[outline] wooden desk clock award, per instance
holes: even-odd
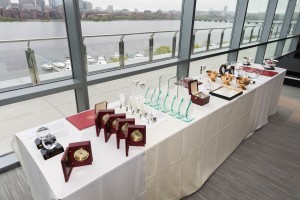
[[[93,159],[90,141],[84,141],[82,142],[70,143],[65,152],[61,160],[62,169],[64,174],[65,182],[68,182],[69,179],[73,168],[92,164]]]

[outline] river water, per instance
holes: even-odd
[[[160,31],[178,31],[180,28],[180,21],[176,20],[162,20],[160,21],[123,21],[101,22],[94,22],[84,21],[81,23],[83,36],[92,35],[100,35],[115,34]],[[66,29],[64,21],[56,22],[10,22],[0,23],[0,40],[11,40],[41,38],[66,37]],[[25,51],[27,47],[27,42],[19,42],[15,43],[4,43],[0,44],[0,81],[27,76],[29,75],[25,55]],[[64,61],[66,57],[69,57],[69,51],[67,39],[55,40],[30,42],[30,46],[35,52],[36,61],[39,68],[39,73],[48,73],[40,67],[40,62],[45,61],[50,62],[54,60]],[[120,36],[108,37],[87,38],[83,39],[87,49],[87,53],[95,58],[101,56],[108,58],[117,53],[118,51]],[[143,52],[146,57],[148,53],[150,33],[145,35],[133,35],[124,37],[125,47],[125,52],[129,57],[133,56],[136,52]],[[154,49],[163,45],[171,47],[174,33],[154,34]],[[195,29],[212,28],[231,27],[233,23],[215,22],[205,22],[195,21]],[[196,36],[196,45],[203,46],[206,44],[208,31],[197,31]],[[220,30],[212,31],[211,44],[218,44],[220,40]],[[225,45],[230,39],[231,31],[229,28],[224,35],[224,39]],[[178,49],[179,34],[177,34],[177,51]]]

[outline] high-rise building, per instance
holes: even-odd
[[[0,0],[0,7],[6,8],[7,7],[11,4],[10,0]]]
[[[224,12],[227,12],[228,8],[228,6],[224,6]]]
[[[111,13],[113,12],[113,5],[108,5],[107,10],[110,14]]]
[[[43,6],[45,5],[45,0],[35,0],[36,5]]]
[[[86,10],[93,10],[93,6],[92,3],[91,3],[87,1],[83,1],[83,8]]]
[[[35,0],[19,0],[19,4],[21,7],[26,4],[34,4],[35,6]]]
[[[83,2],[83,0],[78,0],[79,5],[79,9],[82,10],[84,9]]]
[[[58,6],[63,4],[62,0],[49,0],[49,5],[53,8],[58,7]]]

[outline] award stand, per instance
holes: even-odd
[[[52,149],[47,149],[43,148],[41,149],[41,153],[44,159],[46,160],[59,154],[64,152],[64,150],[63,146],[58,143],[57,143],[55,147]]]
[[[122,113],[123,114],[109,114],[109,119],[105,126],[104,131],[104,136],[105,142],[109,142],[108,141],[111,135],[117,133],[118,127],[118,120],[120,119],[124,119],[126,118],[126,114]]]
[[[117,149],[119,149],[120,145],[120,140],[122,139],[126,139],[128,126],[129,124],[134,125],[135,125],[135,119],[133,118],[130,118],[126,119],[119,119],[118,122],[117,137],[116,136],[117,142]]]
[[[68,182],[73,168],[92,164],[93,160],[91,145],[90,141],[82,141],[84,142],[70,143],[61,159],[61,163],[62,169],[64,174],[65,182]]]
[[[97,138],[100,134],[101,129],[105,127],[107,122],[109,121],[109,114],[113,114],[115,113],[114,109],[109,109],[105,110],[99,110],[98,113],[97,118],[96,116],[95,123],[96,132]]]
[[[126,156],[128,156],[129,152],[129,146],[145,146],[146,142],[146,126],[142,125],[133,125],[129,124],[128,127],[127,131],[126,144]]]

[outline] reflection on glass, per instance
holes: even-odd
[[[238,58],[237,60],[240,61],[242,61],[244,57],[249,57],[253,59],[254,60],[255,60],[257,49],[259,47],[255,47],[251,48],[239,51]]]
[[[37,1],[35,5],[28,4],[24,1],[17,3],[14,1],[0,1],[0,30],[0,41],[8,41],[0,44],[0,63],[1,73],[0,80],[1,84],[0,89],[2,91],[28,86],[32,86],[32,77],[36,77],[41,82],[56,81],[62,79],[70,78],[72,74],[70,65],[67,66],[65,62],[69,55],[69,49],[66,37],[66,27],[64,19],[64,14],[63,1],[56,1],[56,4],[41,3],[45,1]],[[31,56],[30,63],[35,63],[36,67],[36,71],[31,74],[29,72],[28,62],[26,58],[25,52],[29,47],[32,51]],[[24,40],[24,42],[16,42],[16,40]]]
[[[274,56],[275,52],[278,42],[272,42],[274,43],[269,43],[267,46],[265,54],[264,59],[269,58],[271,58],[271,60]]]
[[[289,52],[290,44],[291,46],[292,39],[286,39],[282,54],[282,55],[288,52]]]

